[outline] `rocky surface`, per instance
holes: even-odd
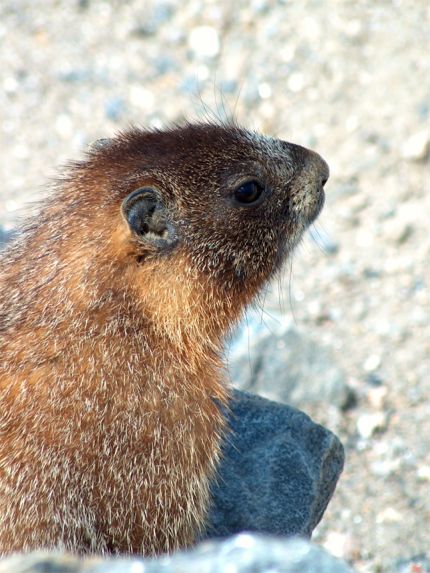
[[[290,318],[278,313],[272,312],[266,316],[256,310],[247,313],[228,347],[227,360],[230,379],[235,387],[245,390],[250,390],[268,398],[298,407],[306,410],[310,405],[323,406],[329,404],[344,411],[355,403],[355,391],[348,383],[345,372],[338,366],[330,349],[313,338],[311,334],[299,329]]]
[[[429,176],[430,57],[430,10],[427,0],[361,1],[336,0],[291,2],[266,0],[236,1],[233,8],[228,0],[156,0],[119,2],[104,0],[1,0],[0,5],[1,83],[0,96],[0,226],[7,232],[44,192],[45,184],[64,161],[81,156],[88,142],[135,123],[156,127],[175,120],[223,114],[224,107],[245,125],[317,149],[332,167],[324,212],[286,269],[283,280],[259,299],[261,317],[280,312],[292,318],[302,339],[315,341],[356,394],[356,406],[345,410],[332,398],[317,404],[310,400],[305,410],[339,434],[347,449],[346,469],[314,540],[352,562],[359,572],[390,571],[400,562],[429,553],[430,423],[430,283],[428,216],[430,209]],[[303,387],[311,389],[316,380],[306,379]]]
[[[0,561],[0,573],[153,573],[225,573],[229,572],[240,573],[352,573],[351,569],[344,563],[334,558],[319,548],[305,541],[297,539],[288,540],[254,535],[240,535],[221,542],[207,542],[188,552],[180,552],[171,557],[165,556],[155,559],[107,559],[93,558],[81,559],[61,554],[34,553],[27,556],[16,556]]]
[[[304,414],[296,409],[236,390],[232,397],[228,415],[230,431],[224,443],[222,461],[217,481],[212,488],[213,504],[204,538],[224,537],[245,531],[251,531],[276,535],[290,535],[310,536],[319,521],[332,495],[344,463],[343,449],[338,439],[330,432],[313,422]]]

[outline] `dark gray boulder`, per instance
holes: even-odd
[[[243,531],[250,531],[281,535],[296,535],[309,536],[319,521],[333,493],[344,463],[343,447],[335,435],[311,420],[308,416],[294,408],[274,402],[240,391],[234,391],[228,416],[231,431],[226,437],[223,447],[223,458],[217,481],[212,487],[213,503],[204,537],[208,538],[228,536]]]

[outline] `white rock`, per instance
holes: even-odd
[[[389,476],[398,472],[402,461],[398,458],[390,460],[380,460],[376,461],[370,465],[370,470],[373,475],[386,478]]]
[[[148,89],[142,86],[138,85],[131,85],[129,89],[129,100],[132,105],[138,108],[143,109],[147,112],[151,111],[154,107],[155,101],[155,97],[153,93]]]
[[[287,85],[291,92],[296,93],[302,91],[305,85],[305,80],[303,74],[300,72],[293,72],[289,77],[287,81]]]
[[[416,133],[411,136],[406,140],[401,149],[401,154],[403,158],[408,160],[415,161],[421,161],[426,159],[429,153],[430,149],[430,134],[428,130],[423,130]]]
[[[387,523],[399,523],[402,519],[402,515],[399,511],[392,507],[388,507],[385,509],[376,516],[376,523],[380,524]]]
[[[357,423],[357,430],[361,437],[365,439],[369,439],[377,430],[381,430],[386,427],[387,419],[385,412],[377,412],[375,413],[371,413],[363,414],[358,418]]]
[[[357,539],[350,534],[346,533],[342,533],[334,531],[330,531],[327,535],[323,546],[329,553],[338,558],[347,560],[358,557],[360,553]]]
[[[388,391],[385,386],[378,386],[380,387],[371,388],[368,393],[368,399],[371,406],[376,409],[379,410],[383,409]]]
[[[424,465],[420,467],[419,467],[417,471],[417,475],[420,480],[425,481],[430,481],[430,466],[428,465]]]
[[[11,75],[11,76],[6,77],[3,82],[3,88],[5,92],[9,94],[14,93],[18,90],[19,86],[19,84],[15,77]]]
[[[73,125],[72,120],[70,116],[65,114],[59,114],[55,122],[55,129],[59,136],[63,138],[67,138],[71,136],[73,131]]]
[[[220,48],[220,41],[218,33],[212,26],[199,26],[192,29],[189,36],[189,46],[196,56],[206,58],[213,58],[218,55]]]
[[[345,544],[346,535],[342,533],[332,531],[327,534],[325,542],[323,543],[323,547],[330,553],[336,557],[343,558],[345,554],[344,548]]]
[[[272,94],[272,90],[270,85],[268,83],[264,82],[258,85],[258,92],[261,99],[265,99],[270,98]]]
[[[365,361],[363,366],[365,371],[368,372],[372,372],[378,369],[381,364],[381,359],[380,355],[376,354],[372,354],[368,356],[368,357]]]
[[[346,23],[345,28],[345,32],[348,37],[353,38],[358,38],[362,35],[363,31],[363,22],[357,19],[353,19]]]

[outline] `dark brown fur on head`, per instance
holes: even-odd
[[[177,235],[177,248],[190,256],[197,268],[223,280],[230,287],[245,280],[255,283],[267,279],[283,260],[286,252],[294,246],[304,229],[320,210],[323,199],[322,187],[328,176],[327,166],[319,156],[299,146],[251,133],[232,125],[216,125],[200,124],[176,128],[163,132],[144,132],[136,130],[108,143],[91,157],[89,162],[84,168],[90,177],[103,183],[113,203],[138,186],[152,187],[159,192]],[[258,204],[240,205],[234,200],[234,192],[242,183],[256,179],[264,188],[262,200]]]
[[[321,208],[328,167],[317,154],[295,145],[248,132],[233,125],[200,124],[157,131],[132,130],[93,148],[86,160],[75,164],[58,184],[44,208],[0,259],[0,553],[38,548],[62,547],[79,552],[159,553],[190,544],[203,523],[208,503],[208,485],[217,464],[224,420],[217,404],[227,402],[228,392],[222,376],[221,350],[224,336],[256,293],[277,269]]]

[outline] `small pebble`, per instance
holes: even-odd
[[[118,97],[114,97],[108,99],[105,103],[105,113],[107,118],[115,121],[119,120],[125,111],[125,105],[123,99]]]
[[[330,531],[327,535],[323,546],[328,552],[334,556],[345,560],[358,559],[360,555],[359,545],[358,540],[348,533],[342,533],[334,531]]]
[[[430,466],[428,465],[422,465],[422,466],[418,468],[417,473],[418,478],[423,481],[429,481],[430,483]]]
[[[263,99],[269,99],[272,94],[272,90],[269,84],[265,82],[262,82],[258,87],[258,92],[262,100]]]
[[[64,114],[60,114],[57,118],[55,122],[55,128],[59,136],[63,138],[67,138],[71,136],[74,128],[70,116]]]
[[[304,75],[300,72],[293,72],[289,77],[287,81],[287,85],[290,91],[294,93],[297,93],[302,91],[305,85]]]
[[[396,509],[391,507],[387,507],[381,512],[376,516],[376,523],[381,524],[392,524],[399,523],[402,519],[402,514]]]
[[[371,372],[376,370],[380,367],[381,363],[381,359],[380,355],[376,354],[370,354],[368,358],[366,360],[363,365],[364,370],[367,372]]]
[[[188,75],[190,76],[185,76],[179,85],[179,90],[184,93],[189,94],[195,94],[199,93],[200,87],[201,85],[197,75]]]
[[[197,57],[206,58],[213,58],[217,56],[220,50],[220,41],[218,33],[213,27],[207,26],[199,26],[192,29],[189,36],[189,45],[192,51]]]
[[[385,405],[385,401],[388,391],[385,386],[372,387],[368,392],[368,396],[369,404],[376,410],[382,410]]]
[[[387,416],[385,412],[376,412],[374,413],[367,413],[360,415],[357,421],[357,430],[360,436],[365,439],[369,439],[378,431],[386,429],[387,421]]]
[[[152,91],[140,85],[131,85],[129,88],[129,100],[132,105],[140,109],[144,109],[146,113],[150,112],[154,108],[155,102],[155,97]]]
[[[389,476],[398,472],[401,464],[400,459],[396,458],[397,459],[380,460],[373,462],[370,466],[370,470],[373,475],[379,477],[387,478]]]
[[[399,218],[389,219],[385,222],[384,227],[384,234],[387,239],[394,244],[399,246],[406,242],[413,233],[414,228],[411,222]]]
[[[428,130],[423,130],[414,134],[407,139],[403,145],[401,149],[401,154],[404,159],[412,161],[423,161],[427,159],[429,154],[430,148],[430,134]]]

